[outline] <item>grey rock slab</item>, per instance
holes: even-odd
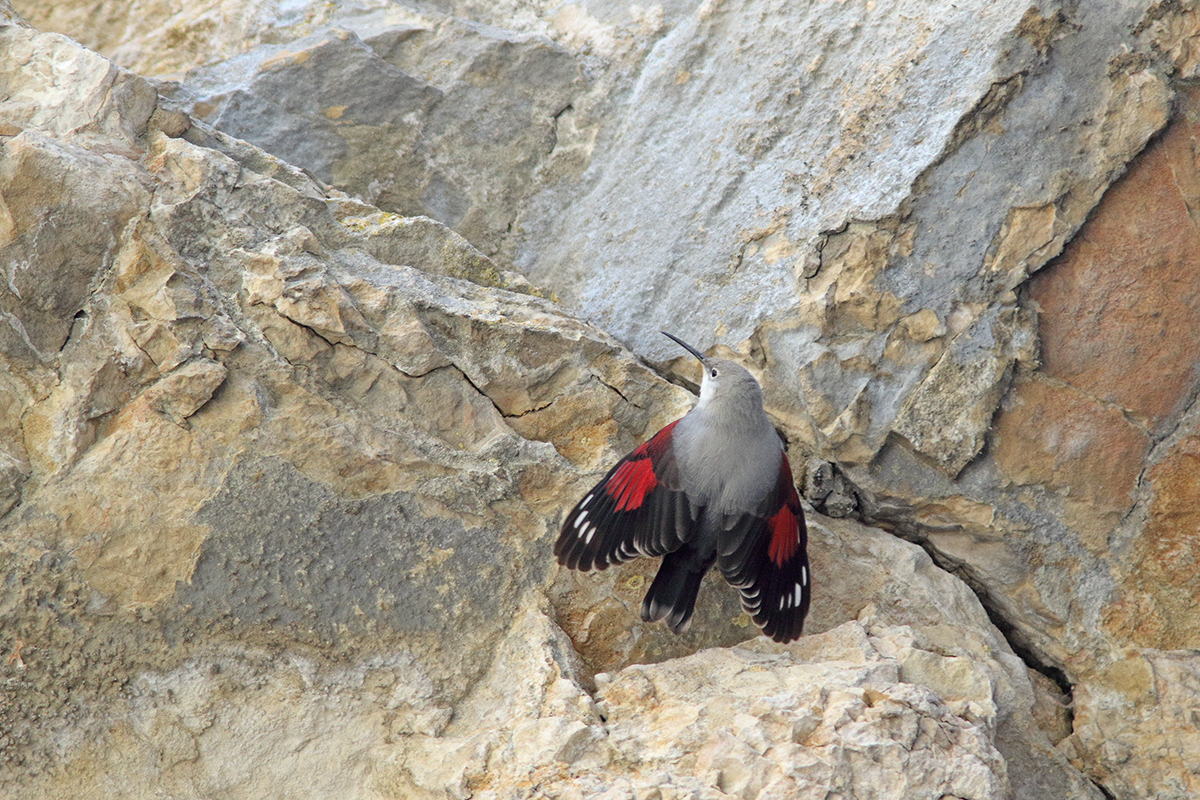
[[[953,478],[983,449],[987,431],[1007,383],[1014,360],[1013,338],[1031,327],[1015,310],[995,307],[954,339],[920,385],[910,394],[894,423],[895,432],[906,438],[913,448],[933,460]]]
[[[413,121],[425,114],[441,93],[433,86],[388,65],[348,30],[316,34],[285,45],[266,45],[222,63],[190,72],[179,94],[188,100],[189,112],[226,133],[252,143],[294,165],[307,169],[326,182],[333,181],[335,166],[349,149],[338,129],[349,124],[391,129],[395,136],[411,140]]]
[[[642,64],[637,84],[612,125],[616,130],[603,151],[597,149],[582,180],[561,197],[564,212],[544,219],[522,217],[525,241],[515,260],[520,268],[577,303],[584,312],[652,357],[666,357],[668,346],[655,340],[656,326],[669,319],[702,348],[715,341],[742,342],[765,320],[792,306],[799,291],[797,266],[809,238],[855,219],[875,219],[896,213],[918,176],[946,150],[959,123],[1000,76],[995,65],[1027,3],[976,3],[802,4],[749,0],[699,7],[658,42]],[[754,247],[778,232],[783,247]]]
[[[410,216],[427,215],[455,229],[485,253],[494,253],[513,220],[519,202],[531,189],[538,166],[555,144],[555,119],[584,85],[575,58],[546,39],[503,31],[452,17],[429,27],[347,14],[347,28],[335,27],[283,44],[262,44],[230,60],[191,70],[180,84],[163,87],[191,113],[226,133],[252,143],[381,208]]]
[[[798,438],[826,458],[859,464],[876,455],[901,416],[924,402],[909,399],[957,335],[988,313],[1017,304],[1011,291],[1059,250],[1110,181],[1166,120],[1172,91],[1152,60],[1155,45],[1135,33],[1148,4],[1136,0],[1098,7],[988,3],[796,4],[750,0],[698,8],[666,31],[639,65],[630,91],[612,95],[593,137],[585,165],[578,177],[562,176],[530,199],[511,236],[514,265],[651,360],[675,357],[657,332],[665,325],[702,349],[724,344],[761,362],[771,408]],[[961,450],[945,457],[943,467],[954,473],[978,451],[1008,370],[1009,356],[997,354],[1002,363],[980,374]],[[943,444],[914,430],[911,418],[904,425],[927,451]],[[1033,338],[1026,318],[1011,333],[1017,343]]]
[[[449,643],[468,630],[486,631],[496,626],[503,609],[550,568],[542,559],[520,557],[515,550],[499,545],[503,538],[500,528],[467,526],[453,518],[437,519],[422,511],[417,499],[406,493],[390,493],[349,502],[278,459],[247,459],[227,473],[219,493],[197,511],[195,520],[213,532],[203,543],[192,575],[178,590],[173,601],[186,608],[185,620],[314,632],[323,640],[335,639],[339,633],[387,630],[390,639],[398,632],[416,642],[432,632]],[[513,562],[525,563],[525,570],[511,570]]]
[[[123,230],[147,199],[148,187],[131,160],[139,156],[138,137],[145,133],[157,97],[150,84],[56,34],[39,34],[19,25],[0,28],[0,126],[5,139],[0,146],[0,276],[0,352],[13,357],[52,362],[64,344],[93,283],[113,264]],[[48,84],[41,73],[54,63],[54,81]]]

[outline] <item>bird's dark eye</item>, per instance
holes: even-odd
[[[712,368],[710,372],[710,377],[716,378],[718,375],[718,371],[716,368]]]

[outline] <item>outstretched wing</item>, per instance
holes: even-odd
[[[621,460],[583,498],[567,516],[554,549],[559,562],[569,568],[582,570],[603,569],[639,556],[659,556],[675,551],[690,538],[700,509],[692,507],[679,487],[678,473],[671,441],[673,422]]]
[[[725,578],[741,592],[743,608],[763,630],[764,634],[779,642],[792,641],[800,636],[810,602],[811,582],[808,566],[806,525],[786,454],[782,460],[776,484],[755,513],[728,518],[718,546],[718,566]]]

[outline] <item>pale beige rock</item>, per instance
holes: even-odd
[[[829,790],[856,797],[1004,797],[1007,793],[1003,761],[980,728],[951,713],[931,691],[901,681],[894,662],[876,657],[857,667],[835,663],[808,663],[785,654],[764,654],[736,650],[713,650],[659,665],[629,668],[600,686],[600,703],[607,715],[606,725],[623,758],[633,764],[649,785],[695,782],[735,797],[824,797]]]
[[[0,0],[0,17],[8,24],[14,24],[28,26],[28,24],[14,8],[9,0]]]
[[[985,438],[1015,359],[1022,356],[1027,360],[1032,354],[1020,343],[1031,339],[1022,332],[1029,323],[1014,313],[1007,313],[985,320],[955,338],[921,384],[909,395],[894,424],[894,431],[905,438],[915,450],[933,459],[951,476],[957,476],[984,446]]]
[[[3,125],[20,130],[30,128],[56,139],[66,139],[93,144],[100,153],[128,151],[154,109],[157,94],[147,82],[123,70],[97,54],[81,48],[66,36],[47,34],[31,37],[25,28],[0,29],[4,63],[0,67],[7,75],[21,69],[36,71],[53,62],[55,68],[46,76],[50,82],[35,80],[14,81],[10,85],[3,104]]]
[[[1111,789],[1118,796],[1159,798],[1173,800],[1195,797],[1200,790],[1200,779],[1190,758],[1196,739],[1197,711],[1194,689],[1200,676],[1200,662],[1191,651],[1145,650],[1127,653],[1123,659],[1113,662],[1077,694],[1075,733],[1063,744],[1075,763],[1085,767],[1094,780]]]
[[[218,54],[231,55],[238,52],[240,44],[260,31],[263,21],[261,12],[239,0],[204,0],[189,6],[185,14],[180,8],[153,0],[141,0],[135,5],[114,2],[66,3],[39,3],[18,1],[15,5],[36,28],[67,33],[89,48],[105,54],[117,63],[142,75],[152,76],[185,69]]]
[[[181,424],[210,400],[227,376],[227,368],[219,362],[203,359],[188,362],[164,377],[146,391],[144,397],[150,407],[160,412],[177,424]]]
[[[632,743],[674,776],[672,785],[635,771],[594,715],[588,674],[740,643],[755,633],[719,578],[706,584],[693,631],[678,639],[637,619],[649,562],[586,577],[552,570],[548,549],[557,516],[616,457],[688,407],[690,397],[656,378],[610,338],[568,317],[496,253],[554,287],[643,353],[663,355],[660,326],[742,360],[757,372],[797,464],[832,488],[813,500],[832,513],[864,516],[923,542],[942,564],[969,578],[1022,651],[1059,682],[1028,673],[967,590],[919,551],[853,525],[813,518],[814,632],[862,630],[793,648],[852,697],[862,681],[833,662],[880,663],[930,695],[912,719],[958,730],[954,760],[978,734],[1003,758],[1004,785],[988,757],[959,762],[984,797],[1000,785],[1019,798],[1095,796],[1065,757],[1120,798],[1193,794],[1194,621],[1195,391],[1195,137],[1196,13],[1186,4],[895,3],[887,7],[747,1],[709,5],[453,3],[417,11],[390,3],[23,3],[34,22],[81,38],[146,74],[172,75],[260,48],[274,48],[259,79],[293,86],[324,58],[402,72],[439,113],[399,120],[399,139],[353,123],[374,97],[326,84],[315,122],[358,147],[326,174],[370,198],[424,203],[436,219],[384,213],[234,139],[157,102],[151,85],[58,35],[31,33],[0,3],[0,350],[0,722],[4,788],[49,796],[121,792],[256,796],[276,789],[322,796],[349,782],[364,796],[517,794],[552,785],[564,796],[766,796],[785,787],[783,761],[818,774],[810,753],[778,744],[754,707],[694,733],[693,764],[668,763],[660,730]],[[832,737],[830,778],[868,795],[901,774],[856,763]],[[498,146],[480,120],[517,119],[527,98],[554,100]],[[522,714],[504,716],[508,676],[524,670],[549,682],[518,697]],[[314,130],[267,113],[259,130],[312,146]],[[672,709],[715,703],[681,673]],[[555,91],[515,93],[542,63]],[[822,726],[828,706],[788,719],[795,732]],[[438,153],[389,174],[408,146]],[[712,667],[734,684],[748,673],[714,657]],[[1067,714],[1059,683],[1074,687],[1076,716]],[[466,240],[444,227],[461,209]],[[185,695],[197,716],[167,711]],[[579,651],[578,666],[549,612]],[[257,777],[255,758],[279,765]]]
[[[1007,784],[1015,797],[1090,797],[1093,791],[1081,776],[1069,769],[1033,716],[1035,705],[1049,701],[1054,694],[1034,685],[1026,667],[991,626],[975,595],[960,581],[937,568],[922,549],[848,520],[836,520],[809,514],[809,546],[814,578],[813,610],[806,630],[815,634],[785,648],[757,639],[746,645],[767,652],[794,652],[814,662],[849,660],[858,663],[886,656],[898,678],[934,689],[950,709],[986,728],[1007,764]],[[640,566],[591,575],[561,574],[555,588],[556,610],[589,663],[619,665],[681,653],[683,647],[670,641],[665,649],[652,649],[638,640],[648,630],[637,619],[637,606],[645,586]],[[715,580],[702,588],[700,613],[711,614],[717,609],[702,604],[713,594],[729,591]],[[860,633],[849,637],[845,619],[858,619]]]
[[[377,224],[378,213],[243,144],[203,129],[152,125],[153,89],[58,35],[4,27],[5,119],[22,130],[5,135],[0,170],[6,212],[4,377],[0,427],[4,432],[2,550],[6,575],[2,647],[13,649],[5,670],[3,783],[30,796],[108,792],[123,786],[195,796],[265,793],[282,786],[317,797],[344,783],[359,784],[379,731],[393,725],[397,736],[434,736],[488,665],[520,597],[548,580],[550,527],[563,497],[595,480],[554,451],[556,442],[588,468],[633,446],[683,409],[687,394],[658,378],[610,339],[537,297],[492,288],[510,279],[439,223]],[[535,723],[514,739],[521,759],[540,760],[562,735],[584,750],[574,728]],[[364,671],[377,662],[406,675],[363,693],[331,663],[339,651]],[[559,396],[588,408],[595,427],[560,412],[518,434],[506,420],[552,406]],[[307,752],[329,752],[329,768],[314,773],[298,766]],[[315,694],[295,693],[327,668],[336,676]],[[197,707],[182,716],[154,711],[183,699]],[[209,142],[225,152],[167,136],[167,128]],[[239,686],[268,687],[258,708]],[[355,700],[317,709],[344,688]],[[74,222],[60,235],[55,221],[65,208]],[[261,646],[286,656],[260,658]]]
[[[542,794],[592,796],[619,786],[628,796],[685,791],[713,797],[821,797],[827,788],[864,797],[1009,797],[1005,761],[994,745],[996,714],[955,691],[958,671],[940,669],[937,654],[918,648],[901,648],[905,662],[927,659],[924,672],[909,670],[889,652],[895,640],[912,638],[909,629],[885,627],[875,636],[853,621],[787,648],[757,640],[749,649],[709,649],[689,657],[598,676],[597,704],[581,686],[581,675],[564,635],[534,602],[525,605],[499,643],[491,667],[452,713],[434,704],[435,684],[414,659],[400,652],[360,659],[349,665],[324,665],[298,655],[210,654],[164,673],[146,672],[133,680],[119,720],[102,742],[77,744],[73,769],[55,783],[43,777],[26,787],[85,793],[94,789],[139,794],[165,789],[182,798],[223,793],[246,796],[297,791],[309,796],[394,797],[527,797]],[[105,766],[101,783],[88,786],[87,763]],[[944,700],[930,686],[931,682],[952,688]]]

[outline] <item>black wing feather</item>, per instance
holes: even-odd
[[[808,567],[806,525],[786,455],[782,460],[776,485],[756,511],[726,523],[718,549],[718,566],[727,581],[739,589],[744,609],[763,630],[764,634],[782,643],[799,638],[811,599],[811,582]]]
[[[560,562],[569,568],[587,571],[625,562],[639,556],[657,557],[676,551],[693,536],[696,521],[686,497],[679,487],[678,472],[671,443],[672,423],[618,462],[567,515],[553,551]]]

